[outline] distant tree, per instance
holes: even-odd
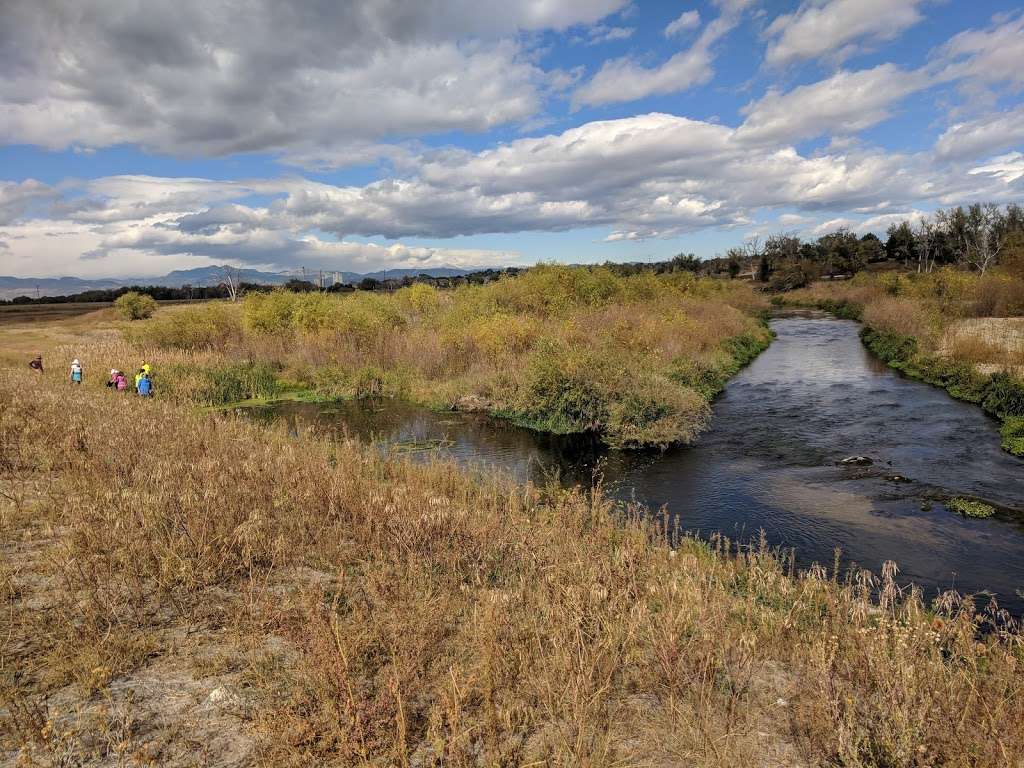
[[[886,257],[885,247],[877,236],[873,233],[869,232],[861,237],[859,245],[859,249],[861,257],[864,263],[868,264],[883,261]]]
[[[310,292],[318,290],[317,285],[309,281],[292,278],[283,285],[284,290],[301,293]]]
[[[240,286],[241,282],[240,277],[241,274],[239,268],[226,265],[222,267],[222,280],[229,297],[232,302],[237,301],[240,291]]]
[[[935,268],[936,236],[936,227],[929,218],[923,218],[913,230],[914,251],[918,254],[918,272],[929,272]]]
[[[819,253],[819,260],[824,270],[829,274],[835,274],[854,273],[862,269],[866,262],[861,251],[860,242],[854,234],[847,229],[842,228],[818,238],[817,245]]]
[[[914,234],[908,221],[903,221],[898,224],[891,224],[887,231],[887,240],[885,246],[886,254],[889,259],[902,261],[907,265],[916,258]]]
[[[120,296],[114,303],[116,308],[123,318],[130,321],[150,318],[157,309],[157,303],[151,296],[133,291],[129,291]]]
[[[968,208],[965,244],[965,261],[973,268],[983,274],[997,261],[1006,241],[1009,232],[1006,215],[998,205],[990,204],[973,204]]]
[[[671,259],[671,271],[685,271],[696,272],[700,271],[702,264],[701,260],[697,258],[694,254],[684,254],[680,253]]]
[[[380,282],[374,278],[370,277],[364,277],[358,284],[358,289],[366,291],[372,291],[377,290],[380,285]]]

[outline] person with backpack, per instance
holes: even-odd
[[[114,386],[117,392],[123,392],[127,390],[128,386],[128,381],[126,375],[120,371],[116,371],[116,375],[114,378]]]
[[[145,397],[152,397],[152,382],[148,372],[144,372],[138,381],[136,389],[139,395]]]
[[[142,366],[135,375],[134,384],[136,390],[138,390],[139,384],[143,376],[151,376],[151,366],[147,363],[143,362]]]
[[[42,356],[37,354],[34,359],[29,362],[29,368],[35,371],[42,375],[44,373]]]
[[[72,361],[70,368],[70,379],[72,383],[81,384],[83,380],[83,369],[78,359],[77,358]]]

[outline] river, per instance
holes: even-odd
[[[971,593],[991,592],[1015,617],[1024,614],[1024,461],[1001,451],[997,424],[976,406],[955,401],[942,390],[904,378],[873,357],[859,341],[857,324],[812,311],[780,315],[771,322],[777,337],[768,350],[734,378],[714,404],[712,425],[694,446],[662,452],[608,452],[588,440],[541,435],[482,416],[433,412],[399,403],[317,405],[290,403],[255,410],[254,417],[286,420],[297,430],[307,425],[380,443],[387,450],[415,457],[446,457],[464,464],[498,468],[521,480],[542,481],[552,477],[589,486],[598,471],[609,494],[659,510],[664,506],[681,529],[705,536],[717,532],[746,542],[764,531],[770,544],[795,550],[798,564],[832,563],[836,546],[841,549],[843,561],[877,571],[887,559],[899,564],[901,582],[918,584],[928,599],[949,588]],[[941,500],[960,495],[982,499],[1002,508],[994,519],[966,519],[946,509]],[[847,466],[836,463],[855,454],[872,458],[871,466]]]

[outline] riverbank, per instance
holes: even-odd
[[[271,402],[282,397],[314,399],[398,398],[437,409],[478,411],[541,431],[559,434],[591,433],[614,448],[663,447],[690,442],[708,425],[711,400],[729,377],[766,347],[772,337],[762,317],[768,302],[744,283],[697,278],[687,272],[619,277],[608,269],[541,265],[518,277],[444,292],[421,284],[389,294],[361,292],[341,295],[278,292],[252,295],[240,303],[214,302],[159,310],[154,318],[123,325],[125,340],[57,348],[57,357],[78,357],[88,370],[133,369],[144,359],[155,367],[158,392],[166,398],[209,406]]]
[[[976,404],[1001,422],[1002,448],[1015,455],[1024,457],[1024,346],[1014,333],[993,334],[984,332],[1010,313],[1024,314],[1024,285],[1011,278],[991,277],[988,281],[968,274],[942,270],[931,274],[863,276],[847,283],[823,283],[779,296],[777,303],[793,306],[810,306],[863,322],[861,337],[866,347],[887,364],[905,375],[945,389],[952,397]],[[1016,321],[1006,318],[1001,325]],[[1000,313],[994,318],[986,312]]]
[[[594,493],[509,485],[499,478],[466,475],[450,466],[390,462],[355,444],[290,439],[285,433],[166,402],[111,397],[88,389],[45,389],[27,372],[0,372],[2,559],[0,586],[10,627],[0,638],[0,742],[11,760],[92,759],[186,765],[201,748],[206,764],[341,762],[375,765],[638,765],[1008,764],[1024,753],[1021,638],[997,630],[979,640],[974,609],[947,595],[929,615],[914,595],[899,595],[888,569],[875,587],[863,573],[848,580],[819,568],[790,576],[790,563],[762,547],[683,540],[673,549],[653,522]]]

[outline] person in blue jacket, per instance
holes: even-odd
[[[146,397],[152,396],[152,381],[148,373],[144,373],[139,379],[137,385],[138,395]]]

